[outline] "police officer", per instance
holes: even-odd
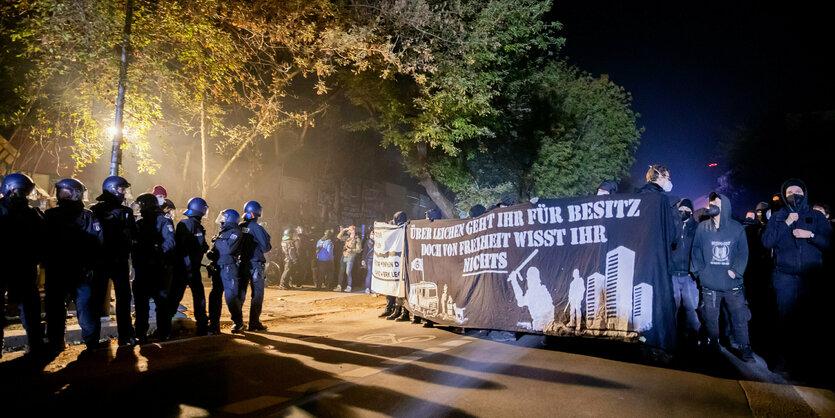
[[[177,251],[176,276],[172,292],[171,314],[175,313],[178,306],[183,297],[186,286],[190,288],[192,293],[194,314],[197,325],[197,336],[207,335],[208,321],[206,314],[206,301],[200,268],[203,257],[209,248],[205,236],[205,230],[201,223],[202,218],[208,212],[208,204],[203,198],[195,197],[188,202],[188,209],[183,213],[186,217],[177,224],[175,235]]]
[[[243,238],[241,249],[241,277],[247,279],[252,289],[251,305],[248,328],[249,331],[266,331],[267,327],[259,321],[263,303],[265,280],[264,272],[266,259],[264,255],[272,249],[270,236],[262,226],[257,223],[262,214],[262,206],[256,201],[249,201],[244,206],[244,221],[240,225]],[[246,289],[246,284],[241,291],[245,299]]]
[[[40,296],[37,284],[37,252],[38,243],[44,232],[43,216],[39,209],[30,207],[27,197],[36,188],[34,183],[27,175],[16,173],[5,176],[0,187],[0,229],[6,239],[0,240],[0,252],[3,268],[0,272],[0,356],[2,355],[3,337],[3,328],[5,324],[5,294],[8,290],[10,302],[16,302],[22,305],[21,320],[26,331],[29,344],[30,353],[36,353],[43,348],[43,337],[40,320]]]
[[[242,318],[242,306],[245,294],[246,281],[240,280],[238,270],[242,233],[238,223],[240,216],[234,209],[227,209],[220,214],[216,221],[220,226],[220,231],[213,239],[214,247],[212,251],[217,254],[217,262],[220,277],[223,283],[225,299],[234,325],[231,333],[241,334],[245,331]],[[213,317],[213,324],[217,323]],[[219,318],[219,308],[217,312]]]
[[[100,317],[102,289],[94,274],[104,240],[102,229],[99,222],[91,211],[84,208],[83,198],[87,189],[79,180],[69,178],[59,181],[56,186],[57,207],[47,210],[44,215],[46,231],[46,252],[44,262],[46,270],[46,298],[47,332],[50,348],[56,352],[64,350],[64,340],[67,298],[71,296],[75,301],[82,338],[89,349],[99,347],[100,330],[101,326]]]
[[[129,259],[132,243],[137,233],[136,224],[132,209],[123,204],[130,185],[127,180],[119,176],[110,176],[105,179],[102,186],[102,194],[95,199],[100,202],[92,206],[91,210],[101,224],[104,239],[103,256],[97,268],[97,277],[106,285],[108,280],[112,280],[116,298],[116,313],[118,332],[118,341],[120,345],[132,345],[136,343],[133,327],[131,321],[131,301],[130,272]]]
[[[149,301],[153,297],[155,304],[157,327],[157,336],[161,342],[167,339],[171,330],[170,294],[173,272],[173,264],[175,256],[175,238],[174,227],[170,219],[164,217],[156,197],[148,192],[137,196],[141,218],[137,222],[137,238],[132,252],[135,275],[133,284],[136,319],[135,327],[139,344],[147,343],[148,335],[150,306]]]

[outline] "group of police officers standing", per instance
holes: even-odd
[[[210,207],[204,199],[197,197],[190,199],[184,218],[176,226],[162,211],[163,198],[146,192],[136,197],[139,217],[124,203],[131,184],[121,176],[110,176],[104,180],[98,202],[88,210],[84,206],[85,186],[75,178],[64,179],[55,184],[57,206],[44,212],[30,206],[28,198],[36,186],[27,175],[16,173],[5,176],[0,187],[0,230],[4,231],[0,250],[4,267],[0,272],[0,312],[5,313],[5,293],[11,302],[20,304],[22,321],[32,353],[54,353],[63,351],[68,299],[74,300],[83,341],[90,348],[100,347],[101,316],[110,312],[102,312],[108,281],[112,279],[116,302],[118,341],[120,345],[142,344],[148,342],[150,299],[154,299],[157,328],[156,336],[161,342],[169,337],[172,319],[188,286],[192,291],[198,335],[220,332],[221,301],[224,296],[234,324],[232,333],[267,330],[260,320],[264,292],[265,253],[271,250],[270,236],[257,221],[262,216],[262,206],[254,200],[244,204],[243,223],[239,213],[232,209],[223,210],[217,220],[221,228],[209,247],[202,222]],[[41,328],[40,296],[38,288],[38,263],[45,271],[46,342]],[[200,269],[204,254],[212,262],[207,267],[213,283],[207,307]],[[242,309],[248,287],[253,287],[248,327],[244,327]],[[2,346],[5,315],[0,315],[0,354]],[[131,298],[135,306],[135,323],[131,322]],[[131,266],[135,273],[132,285],[130,279]]]

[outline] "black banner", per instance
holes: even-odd
[[[667,199],[661,195],[641,194],[558,199],[497,209],[473,219],[411,221],[407,227],[404,278],[408,290],[407,305],[417,315],[444,325],[562,335],[602,336],[642,342],[661,347],[673,347],[675,332],[674,307],[667,267],[668,232],[666,225],[672,215]]]

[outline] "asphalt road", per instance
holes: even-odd
[[[0,411],[103,416],[401,416],[410,417],[471,416],[832,416],[835,397],[831,391],[757,381],[738,369],[731,358],[698,359],[663,365],[650,360],[633,346],[608,343],[562,341],[546,345],[541,336],[525,336],[518,340],[484,332],[457,333],[453,331],[377,319],[373,308],[312,316],[307,320],[271,323],[268,332],[188,338],[137,347],[111,347],[83,354],[80,347],[71,347],[58,359],[61,366],[34,367],[25,356],[6,356],[0,364]]]

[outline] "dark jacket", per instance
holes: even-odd
[[[209,250],[205,235],[205,230],[201,223],[200,218],[191,216],[183,219],[178,222],[175,233],[175,238],[178,257],[181,261],[181,266],[187,271],[195,269],[199,269],[203,256]]]
[[[660,186],[655,183],[649,182],[634,191],[638,194],[658,194],[662,196],[663,205],[668,209],[665,213],[661,214],[664,225],[664,229],[666,232],[665,241],[667,248],[667,254],[668,274],[673,275],[676,271],[674,258],[675,256],[674,251],[679,233],[682,228],[682,222],[678,210],[673,202],[678,202],[678,199],[672,200]]]
[[[785,222],[792,210],[786,205],[771,216],[762,235],[763,247],[775,250],[775,269],[781,272],[789,274],[802,274],[821,266],[823,262],[823,254],[829,247],[830,243],[831,227],[823,214],[812,209],[810,205],[805,204],[795,209],[798,214],[798,220],[788,227]],[[814,238],[802,239],[795,238],[792,232],[796,229],[804,229],[814,233]],[[784,199],[787,185],[783,184],[781,195]],[[808,198],[805,185],[801,185],[807,200]]]
[[[135,266],[173,266],[176,256],[176,243],[174,226],[171,220],[163,216],[162,211],[149,211],[141,213],[142,217],[137,223],[137,236],[132,253],[132,259]]]
[[[214,246],[213,251],[217,252],[218,258],[216,263],[220,266],[235,264],[239,263],[239,259],[241,250],[240,246],[242,238],[242,233],[239,226],[234,223],[223,223],[220,230],[214,240]]]
[[[732,219],[730,215],[732,211],[730,200],[724,195],[720,195],[722,205],[720,215],[720,224],[718,230],[711,218],[698,224],[693,243],[691,262],[691,271],[700,281],[701,287],[709,289],[723,291],[731,290],[743,284],[743,276],[748,262],[748,246],[744,228],[741,224]],[[727,270],[732,270],[736,276],[732,279]]]
[[[691,216],[687,221],[684,221],[679,228],[675,243],[675,247],[672,253],[672,262],[671,269],[673,273],[681,275],[687,275],[690,270],[690,264],[692,245],[699,223]]]
[[[365,260],[368,267],[370,267],[373,261],[374,256],[374,252],[375,242],[370,239],[366,239],[364,243],[361,258],[361,260]]]
[[[44,263],[47,269],[53,268],[61,270],[67,269],[78,270],[91,270],[99,260],[103,243],[103,232],[99,222],[91,211],[84,208],[81,202],[68,201],[63,203],[59,202],[59,206],[48,210],[44,213],[44,217],[46,233],[44,242],[46,247]]]
[[[266,263],[265,253],[271,251],[271,238],[265,229],[254,220],[247,220],[240,224],[241,230],[244,238],[241,245],[241,261],[248,261]]]
[[[104,236],[104,244],[103,253],[106,258],[126,259],[129,257],[133,241],[137,233],[136,223],[132,209],[123,205],[120,199],[108,193],[104,193],[96,199],[100,202],[94,205],[90,209],[94,214],[101,224],[102,229]]]
[[[0,198],[0,231],[2,231],[2,239],[0,239],[0,254],[4,261],[3,268],[9,268],[31,266],[39,262],[39,257],[42,253],[41,241],[44,236],[45,226],[42,212],[38,209],[30,207],[27,201],[12,201],[8,198]]]

